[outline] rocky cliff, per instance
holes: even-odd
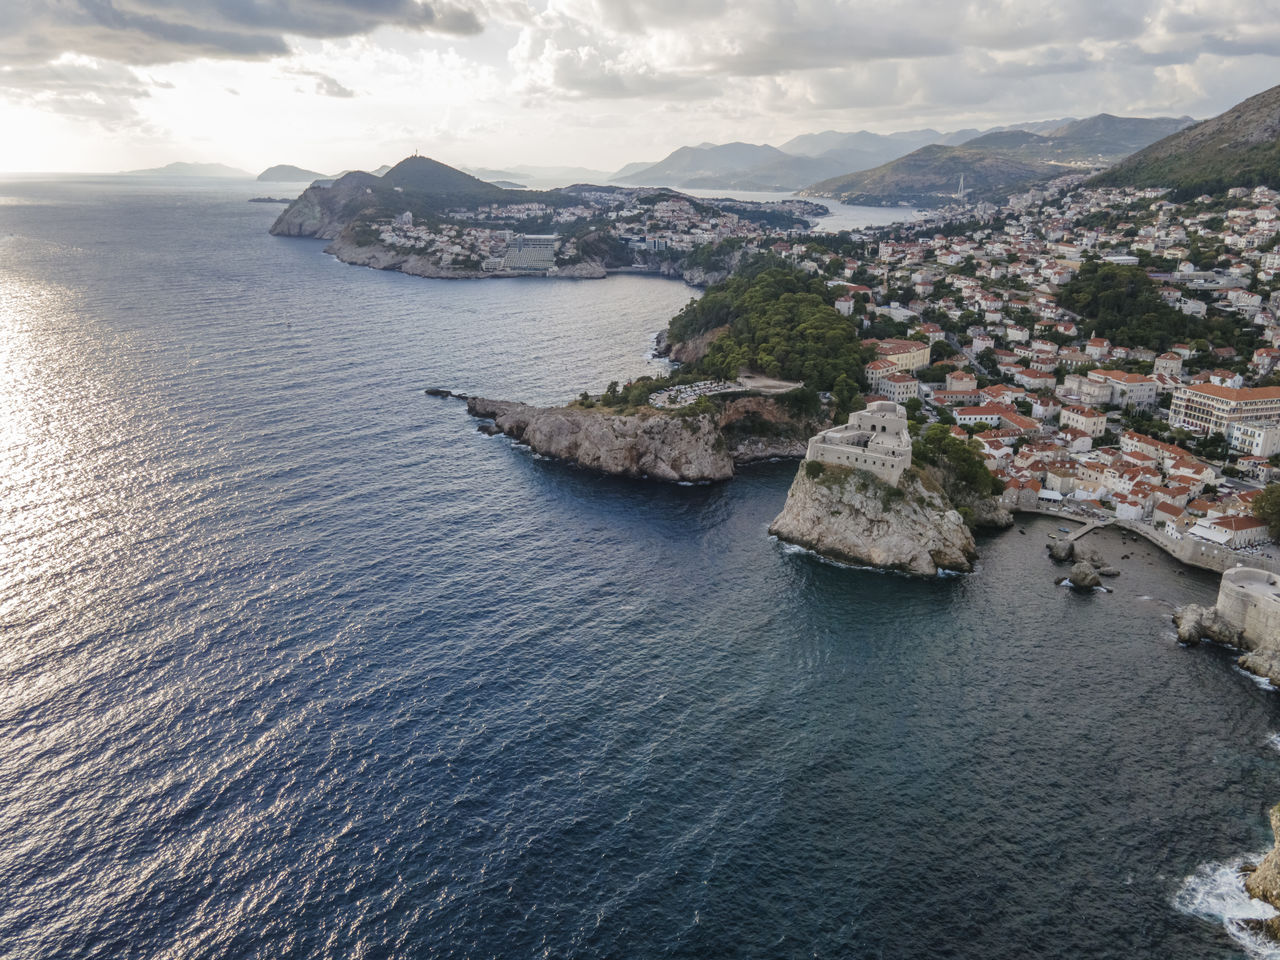
[[[794,416],[775,400],[762,396],[745,396],[726,402],[721,408],[716,421],[736,465],[780,458],[804,458],[810,437],[834,424],[825,416],[815,418]]]
[[[1264,901],[1280,909],[1280,805],[1270,809],[1270,824],[1277,843],[1257,867],[1245,876],[1245,888],[1251,896]]]
[[[312,237],[332,240],[367,206],[374,204],[376,200],[371,191],[374,186],[380,183],[379,178],[364,172],[351,172],[327,186],[310,186],[282,212],[270,229],[272,235],[296,237]]]
[[[544,455],[566,460],[609,474],[662,480],[696,482],[725,480],[733,475],[734,462],[712,415],[681,417],[656,413],[617,415],[597,409],[588,410],[571,407],[542,408],[514,402],[469,397],[466,409],[474,416],[492,419],[497,429]]]
[[[970,572],[977,555],[974,539],[962,518],[942,492],[929,489],[919,472],[908,472],[897,488],[867,473],[806,460],[801,463],[783,509],[770,528],[770,534],[839,561],[932,576],[943,570]]]
[[[775,400],[761,396],[744,396],[722,403],[715,414],[692,417],[652,410],[626,415],[615,414],[607,408],[554,407],[540,408],[514,402],[475,398],[468,399],[468,413],[494,421],[496,430],[531,446],[537,452],[608,473],[665,480],[698,481],[728,479],[736,465],[781,458],[803,458],[809,437],[832,424],[828,417],[796,417]],[[452,395],[447,391],[436,391],[439,396]]]
[[[394,270],[414,276],[445,279],[482,279],[525,276],[529,275],[510,271],[485,271],[441,266],[427,257],[395,250],[380,244],[362,245],[355,240],[353,230],[344,231],[326,247],[325,251],[345,263],[385,270]],[[599,261],[586,261],[560,268],[553,275],[565,279],[600,279],[606,276],[606,270]]]
[[[728,331],[728,325],[721,325],[687,340],[669,343],[668,354],[672,360],[683,364],[694,363],[702,359],[707,353],[712,342],[721,335]]]

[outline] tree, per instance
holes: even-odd
[[[951,344],[944,340],[938,340],[933,343],[930,348],[930,358],[931,362],[935,362],[955,356],[959,353]]]

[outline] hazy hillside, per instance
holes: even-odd
[[[1043,132],[1047,138],[1070,142],[1078,152],[1106,156],[1126,156],[1193,124],[1195,120],[1188,116],[1177,118],[1168,117],[1148,118],[1118,117],[1105,113],[1067,124],[1054,130]]]
[[[490,199],[494,201],[501,199],[505,191],[501,188],[427,157],[414,156],[405,159],[391,167],[381,178],[383,184],[393,188],[398,187],[405,192],[447,196],[459,202]]]
[[[961,146],[928,145],[880,167],[834,178],[814,184],[803,191],[804,195],[833,197],[851,203],[879,204],[900,203],[928,206],[944,203],[956,194],[963,173],[968,198],[972,200],[1001,198],[1070,172],[1072,167],[1019,157],[1015,153],[989,147],[973,146],[972,142]],[[1030,137],[1034,134],[1001,134],[986,135],[991,138]]]
[[[762,166],[792,159],[773,146],[735,142],[721,145],[705,144],[679,148],[658,163],[627,175],[615,177],[615,182],[649,186],[690,186],[694,180],[714,180],[741,175]]]
[[[125,175],[138,176],[168,176],[191,177],[241,178],[251,178],[252,174],[243,170],[218,163],[180,162],[169,163],[162,167],[125,171]]]
[[[269,167],[258,175],[256,179],[263,182],[311,182],[318,179],[326,179],[329,175],[287,164],[281,164]]]
[[[611,178],[613,182],[693,188],[788,191],[857,172],[874,169],[928,145],[960,146],[995,135],[985,146],[1015,153],[1022,159],[1064,163],[1097,164],[1116,160],[1192,122],[1187,118],[1121,118],[1104,114],[1082,120],[1067,118],[1033,121],[981,130],[967,129],[945,132],[928,129],[879,134],[863,130],[851,132],[828,131],[797,136],[777,147],[739,143],[682,147],[657,164],[630,164]]]
[[[1134,154],[1093,180],[1096,185],[1169,186],[1185,195],[1212,192],[1230,187],[1264,185],[1280,189],[1280,85],[1249,98],[1220,115],[1173,134]]]

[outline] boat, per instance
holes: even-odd
[[[1058,530],[1063,533],[1068,533],[1072,532],[1068,529],[1070,528],[1059,527]]]

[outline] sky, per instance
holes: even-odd
[[[525,164],[614,170],[631,161],[656,161],[680,145],[739,140],[777,145],[795,135],[826,130],[947,130],[1107,112],[1127,116],[1211,116],[1280,81],[1280,0],[561,0],[0,0],[0,171],[109,171],[157,166],[176,160],[226,163],[255,173],[274,163],[290,163],[326,173],[391,163],[415,151],[454,165],[501,168]]]

